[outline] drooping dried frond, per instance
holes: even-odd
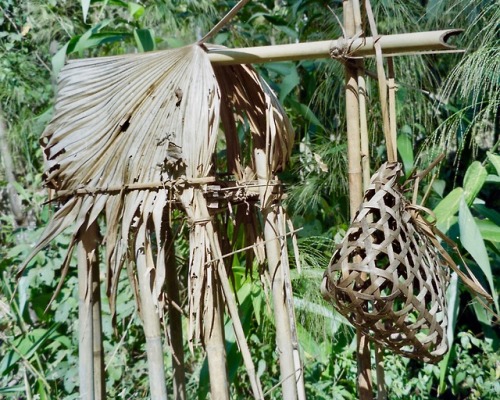
[[[248,123],[252,137],[254,148],[265,149],[269,158],[268,162],[273,173],[283,169],[291,154],[294,135],[293,129],[281,105],[272,90],[250,65],[232,65],[230,66],[215,66],[214,70],[221,89],[222,103],[221,116],[228,148],[238,141],[237,129],[238,123]]]
[[[163,227],[166,207],[172,196],[169,190],[173,180],[188,180],[206,176],[211,166],[210,158],[214,150],[218,124],[219,95],[214,74],[205,51],[196,45],[161,52],[70,61],[61,72],[55,115],[43,134],[41,141],[46,158],[45,183],[56,191],[56,197],[67,199],[61,209],[54,215],[35,250],[39,250],[70,225],[74,225],[73,245],[77,232],[86,230],[99,215],[105,214],[107,228],[103,236],[107,249],[109,294],[115,294],[119,272],[125,260],[129,261],[135,252],[129,250],[130,237],[142,225],[147,225],[147,232],[157,244],[156,270],[151,272],[154,282],[154,293],[159,296],[165,275],[164,254],[165,236]]]

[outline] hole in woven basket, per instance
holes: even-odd
[[[393,207],[396,203],[396,199],[395,198],[391,193],[387,192],[384,196],[384,201],[385,205],[389,207]]]

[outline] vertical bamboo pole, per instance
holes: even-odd
[[[278,217],[279,236],[284,250],[281,254],[281,259],[283,271],[283,275],[285,296],[289,318],[292,342],[295,376],[297,387],[297,396],[298,400],[306,400],[304,376],[304,369],[300,357],[300,353],[298,337],[296,327],[296,322],[293,303],[293,294],[291,282],[288,254],[286,247],[286,225],[283,207],[279,206]]]
[[[79,235],[77,249],[78,271],[79,320],[79,363],[80,397],[81,400],[95,400],[94,384],[93,333],[92,287],[91,273],[92,267],[95,263],[96,237],[89,232],[80,232]]]
[[[350,206],[351,219],[353,218],[359,207],[362,202],[363,194],[362,190],[363,184],[363,180],[361,166],[361,147],[358,90],[358,69],[356,65],[348,62],[345,69],[346,89],[346,113],[348,144],[348,164],[349,184]],[[358,383],[359,399],[364,400],[372,399],[371,371],[369,342],[367,337],[363,335],[358,328],[356,333],[357,341]],[[348,38],[354,36],[356,32],[354,9],[352,0],[345,0],[343,3],[344,19],[344,27]]]
[[[168,299],[169,331],[172,350],[172,363],[174,372],[173,381],[173,395],[175,400],[185,400],[186,396],[184,358],[182,319],[181,311],[179,307],[180,300],[178,283],[177,268],[175,257],[174,239],[170,227],[167,227],[166,237],[168,242],[166,246],[166,287]]]
[[[282,252],[286,251],[279,239],[279,230],[276,211],[277,205],[273,203],[273,199],[271,193],[274,188],[267,186],[270,179],[270,172],[266,152],[258,147],[254,152],[256,170],[259,182],[260,198],[264,223],[264,232],[266,252],[273,296],[273,303],[275,316],[276,336],[276,341],[280,364],[280,371],[282,386],[282,397],[287,400],[293,400],[297,399],[297,390],[293,352],[292,337],[284,290],[283,274],[282,270],[281,257]]]
[[[146,234],[146,225],[142,223],[137,234],[135,247],[136,251],[137,274],[138,278],[141,309],[141,313],[146,341],[146,348],[150,388],[150,396],[151,400],[167,400],[166,382],[164,369],[163,350],[161,335],[161,328],[159,315],[156,309],[156,302],[154,298],[152,287],[154,276],[154,264],[151,246],[149,239]]]
[[[95,238],[94,245],[95,243],[94,255],[92,259],[91,271],[92,301],[92,316],[93,322],[92,326],[93,332],[93,347],[94,379],[95,400],[104,400],[106,397],[105,373],[103,343],[102,339],[101,294],[98,247],[97,247],[99,236],[98,225],[96,221],[87,229],[87,234]]]
[[[219,400],[229,400],[229,384],[227,378],[225,345],[223,325],[223,303],[218,289],[218,285],[215,271],[211,268],[207,274],[210,283],[207,288],[207,312],[213,315],[204,315],[204,330],[203,337],[208,360],[211,398]]]

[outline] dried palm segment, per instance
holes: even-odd
[[[338,250],[334,254],[324,277],[322,288],[323,295],[333,302],[338,311],[373,340],[386,346],[397,353],[427,362],[438,362],[448,349],[446,337],[447,319],[447,309],[445,293],[449,278],[448,255],[444,256],[442,247],[435,247],[436,239],[431,230],[424,229],[422,223],[417,220],[418,213],[413,205],[403,197],[398,181],[402,174],[402,167],[399,162],[384,163],[372,177],[363,202]]]

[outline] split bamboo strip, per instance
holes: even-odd
[[[215,65],[227,65],[261,63],[310,59],[329,58],[332,49],[344,48],[349,57],[368,57],[375,56],[375,43],[378,43],[386,56],[451,52],[463,52],[454,46],[447,43],[448,39],[461,33],[461,29],[450,29],[446,30],[388,35],[376,37],[357,38],[347,42],[347,48],[344,40],[334,40],[289,44],[232,49],[207,46],[209,59]]]

